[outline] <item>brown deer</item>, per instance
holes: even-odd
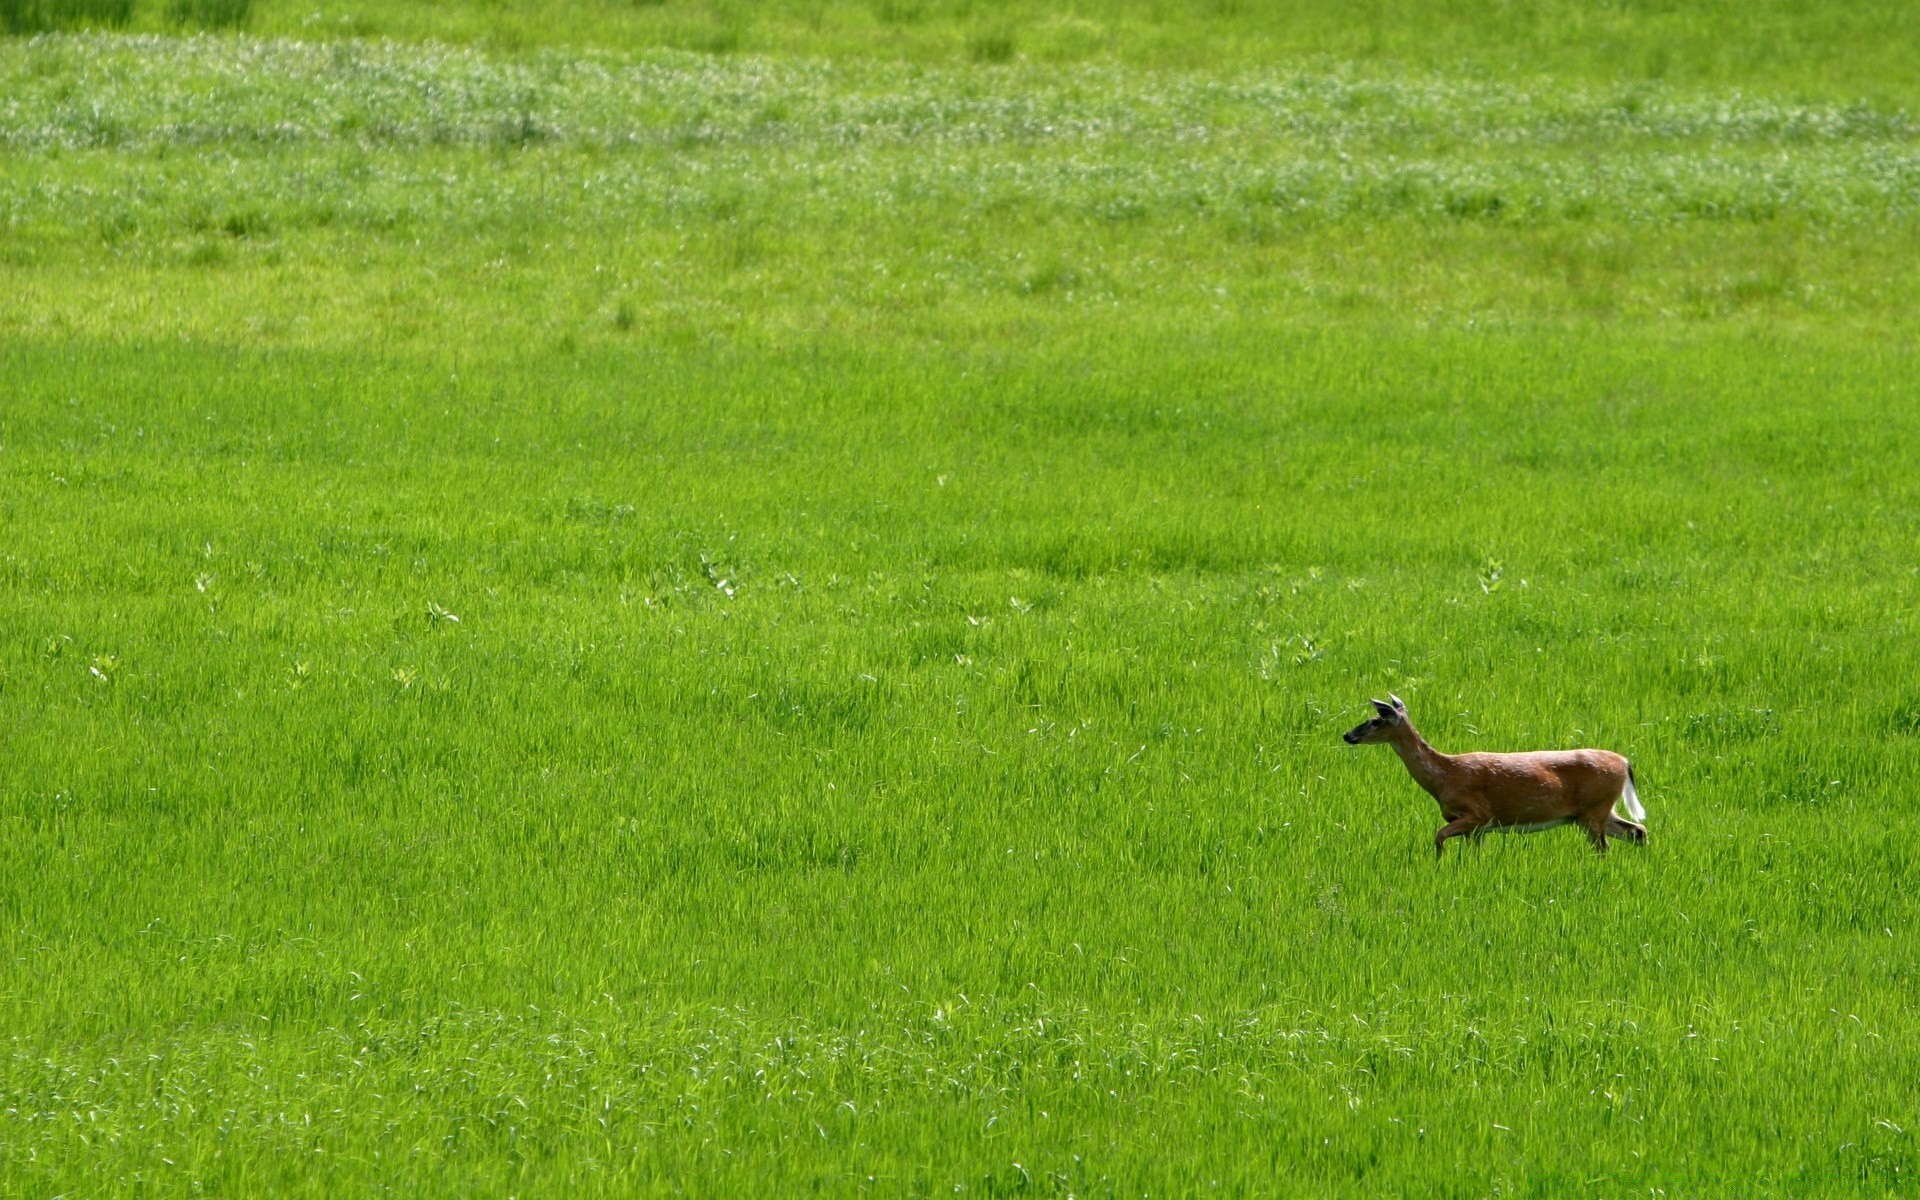
[[[1391,703],[1372,700],[1378,715],[1343,735],[1347,744],[1390,743],[1417,783],[1437,800],[1446,823],[1435,833],[1436,854],[1443,854],[1447,839],[1465,834],[1477,839],[1488,831],[1530,832],[1576,823],[1584,828],[1596,852],[1605,853],[1608,836],[1646,845],[1645,812],[1636,793],[1631,763],[1620,754],[1596,749],[1447,755],[1432,749],[1409,721],[1404,703],[1390,692]],[[1614,814],[1615,803],[1623,803],[1631,821]]]

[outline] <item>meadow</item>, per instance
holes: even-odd
[[[1457,4],[1348,22],[1335,5],[662,4],[277,6],[199,34],[158,5],[0,43],[0,1195],[727,1195],[1895,1196],[1920,1176],[1916,959],[1920,430],[1912,301],[1920,272],[1920,121],[1905,67],[1915,23],[1895,6]],[[1572,830],[1431,851],[1438,812],[1387,750],[1338,740],[1389,689],[1442,750],[1604,745],[1635,760],[1653,842],[1596,857]]]

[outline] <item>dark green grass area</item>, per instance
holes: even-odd
[[[1012,363],[839,344],[581,352],[460,370],[445,360],[337,353],[16,345],[4,361],[6,804],[8,1175],[31,1190],[121,1186],[137,1171],[169,1187],[622,1189],[777,1187],[1110,1192],[1289,1186],[1355,1196],[1425,1178],[1464,1190],[1607,1195],[1662,1184],[1891,1195],[1911,1174],[1913,822],[1901,790],[1920,757],[1903,649],[1915,589],[1912,354],[1892,347],[1837,356],[1795,338],[1296,332],[1226,326],[1200,338],[1028,353]],[[1635,758],[1654,844],[1595,860],[1576,836],[1495,840],[1433,866],[1434,809],[1387,754],[1338,744],[1366,695],[1395,688],[1444,749],[1606,744]]]

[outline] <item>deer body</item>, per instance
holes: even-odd
[[[1408,719],[1404,704],[1395,696],[1392,703],[1373,701],[1380,715],[1344,735],[1350,745],[1386,741],[1398,753],[1414,780],[1438,802],[1445,823],[1435,834],[1436,853],[1443,853],[1446,840],[1463,835],[1479,836],[1490,831],[1528,832],[1570,824],[1582,825],[1597,852],[1604,853],[1608,836],[1645,844],[1647,835],[1629,761],[1619,754],[1597,749],[1446,755],[1428,745]],[[1614,807],[1623,802],[1632,821],[1615,814]]]

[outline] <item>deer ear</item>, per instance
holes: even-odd
[[[1375,699],[1370,701],[1382,717],[1393,717],[1397,715],[1397,710],[1391,705],[1386,702]]]
[[[1403,715],[1406,711],[1406,707],[1403,701],[1395,694],[1389,692],[1389,696],[1395,710]]]

